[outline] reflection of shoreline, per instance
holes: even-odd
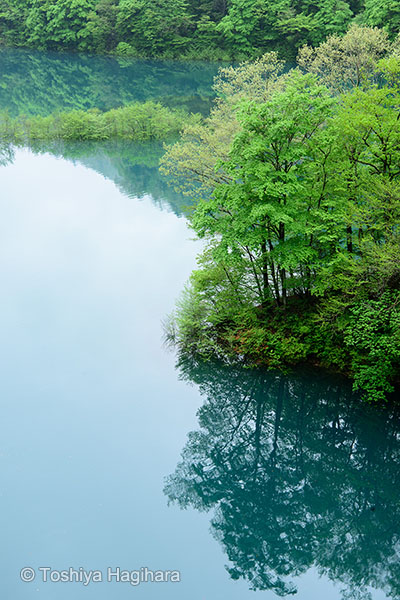
[[[175,473],[168,479],[165,490],[170,500],[184,507],[191,506],[199,510],[213,510],[212,531],[227,553],[230,563],[228,570],[233,579],[245,578],[253,590],[273,590],[278,595],[297,593],[295,578],[313,567],[343,588],[344,599],[370,598],[367,588],[373,587],[397,599],[400,595],[400,413],[389,405],[379,408],[362,403],[344,380],[319,373],[285,375],[259,370],[250,370],[218,364],[204,364],[192,358],[182,357],[179,366],[181,377],[198,385],[206,400],[199,411],[200,430],[190,433]]]
[[[0,108],[9,112],[12,117],[22,114],[39,114],[44,116],[60,110],[97,108],[107,110],[138,101],[159,100],[169,107],[185,107],[191,112],[208,112],[213,96],[212,83],[220,65],[216,64],[196,62],[190,63],[125,59],[121,60],[110,56],[99,56],[2,48],[0,52]]]
[[[88,167],[115,183],[122,193],[130,197],[139,198],[150,196],[157,207],[172,211],[178,216],[183,216],[189,203],[188,199],[180,195],[169,186],[165,177],[161,176],[158,167],[159,160],[163,153],[163,142],[146,142],[140,143],[121,140],[120,141],[98,142],[65,142],[61,141],[49,142],[38,142],[29,146],[30,150],[36,154],[48,153],[54,156]],[[0,148],[0,165],[14,162],[14,147],[8,144],[3,144]]]

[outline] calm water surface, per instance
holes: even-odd
[[[136,60],[103,56],[49,52],[19,49],[0,49],[0,107],[15,115],[20,113],[45,115],[57,110],[98,108],[105,110],[135,101],[158,100],[170,106],[184,106],[194,112],[203,112],[209,109],[210,101],[214,96],[212,88],[213,78],[217,73],[219,65],[213,63]]]
[[[0,589],[7,600],[66,599],[243,600],[293,594],[300,600],[377,600],[400,597],[399,537],[400,533],[400,422],[397,410],[363,406],[341,379],[306,373],[286,376],[179,359],[163,349],[161,320],[171,309],[193,266],[200,245],[192,240],[183,215],[185,201],[169,189],[157,173],[159,146],[127,144],[55,144],[27,149],[3,148],[1,176],[0,271],[2,286],[0,318],[0,465],[0,522],[1,540]],[[181,570],[181,583],[146,583],[134,588],[127,583],[69,583],[19,582],[19,571],[23,566],[105,570],[109,567]]]

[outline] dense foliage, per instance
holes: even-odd
[[[188,190],[192,195],[197,185],[198,203],[191,219],[192,228],[208,242],[173,320],[168,324],[168,335],[178,346],[205,354],[226,352],[245,356],[254,363],[282,367],[307,361],[332,367],[351,374],[356,384],[372,399],[383,399],[399,378],[400,366],[400,98],[400,60],[393,46],[389,57],[379,60],[378,42],[383,39],[378,32],[353,29],[342,42],[342,47],[358,37],[353,60],[333,41],[301,58],[311,72],[295,70],[279,76],[280,65],[274,54],[251,66],[223,71],[218,86],[227,92],[205,124],[187,128],[180,142],[170,147],[163,161],[163,170],[178,179],[192,180]],[[358,74],[353,86],[340,91],[338,71]],[[231,111],[229,127],[221,116]],[[331,61],[331,49],[335,50],[336,60]]]
[[[156,0],[150,3],[140,0],[2,0],[0,10],[0,39],[3,44],[27,46],[44,49],[80,50],[94,52],[116,51],[121,54],[132,54],[140,56],[231,58],[260,55],[271,50],[277,50],[286,58],[294,58],[298,49],[305,44],[318,45],[330,34],[343,34],[352,23],[386,28],[390,36],[394,37],[399,32],[400,12],[398,2],[363,0],[320,0],[316,2],[287,0],[268,2],[264,0],[203,0],[199,3],[192,0]]]
[[[94,141],[114,139],[121,139],[141,141],[165,139],[178,133],[182,129],[185,122],[197,122],[199,118],[195,115],[190,116],[185,111],[176,109],[169,109],[154,101],[148,101],[144,103],[136,103],[104,112],[94,108],[87,111],[77,110],[56,113],[46,116],[20,116],[11,119],[7,113],[0,115],[0,139],[18,143],[23,142],[32,142],[36,140],[71,140]]]

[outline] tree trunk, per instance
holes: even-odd
[[[352,227],[350,226],[348,226],[346,231],[347,233],[347,251],[350,253],[354,252],[353,251],[353,236]]]
[[[262,266],[263,288],[263,308],[265,308],[268,295],[269,295],[269,281],[268,270],[269,266],[268,261],[267,245],[265,240],[261,243],[262,261]]]

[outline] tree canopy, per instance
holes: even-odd
[[[274,2],[263,0],[203,0],[199,3],[192,0],[165,0],[148,3],[140,0],[4,0],[0,9],[0,43],[40,48],[84,50],[95,52],[116,51],[121,54],[141,56],[188,57],[194,58],[225,59],[256,58],[269,51],[277,51],[282,57],[293,60],[299,49],[306,44],[315,46],[325,41],[330,36],[342,36],[353,24],[384,28],[392,40],[399,32],[399,7],[397,2],[362,0],[325,0],[311,1],[278,0]]]
[[[309,74],[296,69],[281,75],[272,54],[269,83],[252,93],[241,73],[242,89],[220,99],[209,120],[196,130],[186,129],[181,140],[168,150],[161,167],[178,179],[183,176],[193,181],[189,193],[197,188],[198,200],[190,225],[208,243],[179,308],[170,336],[179,346],[209,352],[212,348],[248,357],[253,362],[282,367],[308,360],[349,373],[370,399],[384,399],[398,379],[400,360],[400,263],[398,259],[400,202],[400,61],[396,52],[381,60],[383,35],[372,29],[370,38],[357,28],[345,36],[338,47],[334,38],[323,48],[301,56],[303,67],[309,67]],[[221,108],[232,110],[229,129],[217,123]],[[261,61],[249,74],[250,79],[262,81],[261,72],[268,73]],[[349,72],[348,86],[340,90],[339,74]],[[357,53],[352,45],[357,36],[361,42]]]

